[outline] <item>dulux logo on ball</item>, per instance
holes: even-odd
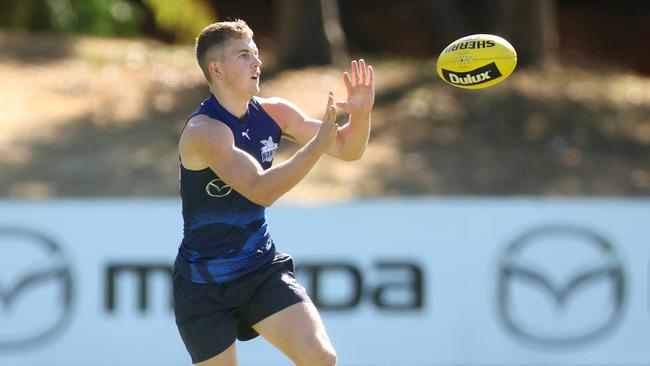
[[[542,346],[561,347],[585,344],[605,334],[620,322],[625,298],[625,282],[623,266],[611,243],[598,234],[585,228],[572,226],[543,226],[523,233],[506,248],[500,260],[497,291],[497,307],[502,322],[506,329],[518,339]]]
[[[502,76],[502,75],[495,62],[493,62],[473,70],[465,71],[461,72],[448,70],[444,68],[442,70],[443,77],[450,83],[458,85],[466,85],[468,86],[482,84]]]
[[[73,298],[73,284],[70,266],[60,246],[42,234],[28,229],[13,227],[0,227],[0,249],[2,253],[0,259],[0,351],[9,351],[37,345],[44,341],[51,339],[67,325],[71,314]]]

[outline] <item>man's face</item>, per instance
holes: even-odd
[[[253,40],[248,37],[243,39],[232,39],[226,43],[225,47],[222,49],[221,60],[219,67],[220,75],[220,81],[225,82],[228,88],[248,98],[259,94],[260,90],[259,85],[259,80],[261,72],[260,68],[262,63],[259,57],[257,46]]]

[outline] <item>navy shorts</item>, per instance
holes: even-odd
[[[288,306],[301,302],[310,300],[304,288],[295,279],[293,260],[291,256],[278,252],[272,261],[250,274],[227,283],[199,284],[191,282],[175,272],[173,276],[173,294],[176,323],[183,341],[194,363],[202,362],[223,352],[237,339],[244,341],[256,338],[258,334],[251,326]]]

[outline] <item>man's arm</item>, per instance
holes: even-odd
[[[343,73],[343,78],[347,91],[348,96],[347,101],[336,102],[338,107],[350,114],[348,123],[338,128],[336,140],[332,146],[327,150],[328,154],[343,160],[356,160],[362,156],[367,146],[371,122],[371,111],[374,104],[374,71],[372,66],[366,66],[365,61],[362,59],[357,62],[356,60],[351,63],[352,73],[351,77],[347,72]],[[307,143],[318,131],[321,121],[307,117],[297,106],[281,98],[269,98],[262,102],[264,109],[281,127],[284,135],[301,144]]]
[[[235,146],[234,137],[230,129],[224,124],[204,116],[198,116],[189,121],[182,138],[188,149],[189,153],[201,160],[209,167],[226,183],[235,190],[253,202],[263,206],[269,206],[281,196],[300,182],[334,141],[336,134],[335,116],[336,112],[333,101],[333,94],[330,92],[323,122],[315,135],[299,150],[289,159],[266,170],[249,154]]]

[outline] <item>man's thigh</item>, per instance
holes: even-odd
[[[246,304],[239,309],[237,327],[239,340],[246,340],[254,338],[259,333],[254,329],[253,325],[293,305],[303,302],[311,302],[305,289],[297,280],[294,273],[293,261],[291,257],[282,253],[278,253],[272,264],[264,272],[259,275],[259,282],[256,287],[252,296],[248,299]]]
[[[294,360],[305,359],[309,354],[318,353],[323,351],[334,352],[333,348],[325,330],[325,328],[316,308],[311,302],[301,302],[290,306],[268,317],[253,325],[253,327],[256,331],[284,353]]]
[[[230,349],[236,338],[236,326],[237,320],[229,306],[231,296],[226,296],[218,299],[215,294],[229,291],[219,291],[219,285],[206,285],[193,283],[176,274],[173,279],[174,307],[175,319],[179,332],[193,363],[203,362]]]

